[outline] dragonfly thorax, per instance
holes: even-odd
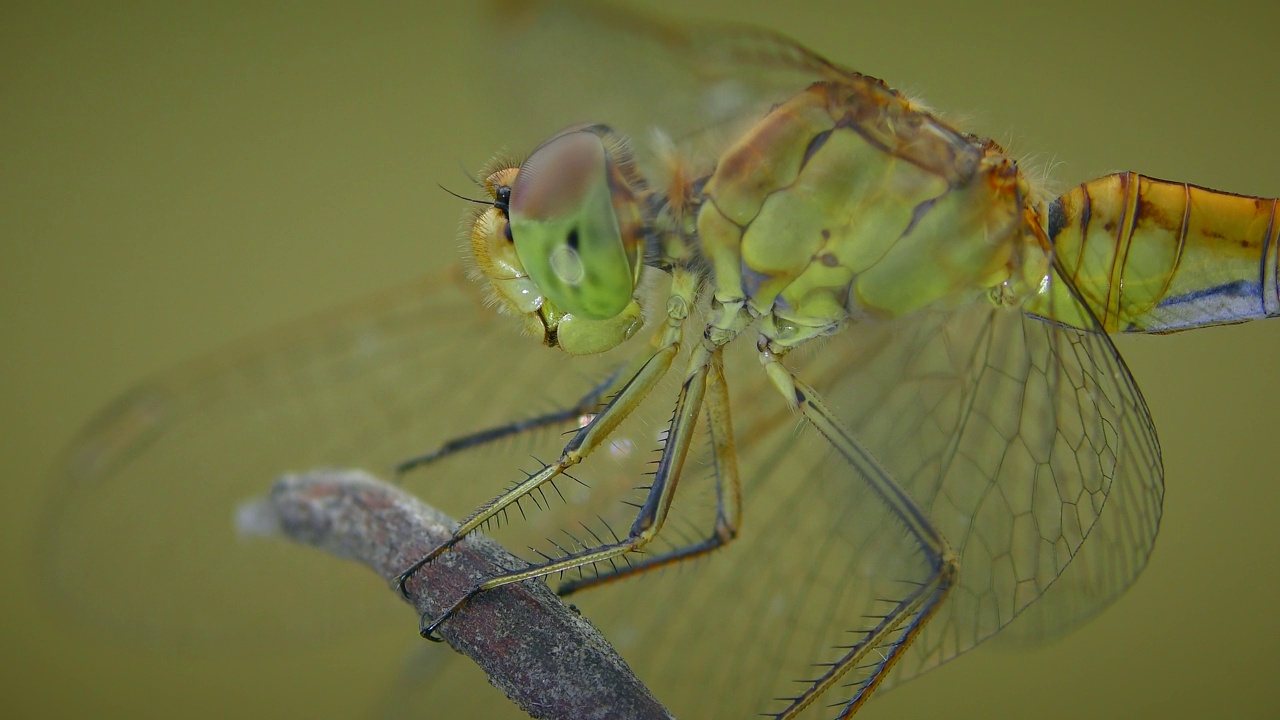
[[[1013,280],[1015,295],[1031,285],[1020,278],[1028,267],[1047,269],[1047,254],[1035,216],[1026,212],[1027,183],[1016,165],[998,146],[973,140],[932,117],[874,79],[853,75],[839,82],[817,82],[769,112],[720,158],[705,186],[697,220],[699,246],[714,270],[716,298],[743,304],[751,315],[762,318],[761,329],[776,351],[837,330],[849,320],[895,319],[936,304],[965,304],[985,296],[1010,305],[1009,292],[992,293]]]

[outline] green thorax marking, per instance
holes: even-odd
[[[705,185],[696,224],[702,251],[713,268],[715,297],[722,302],[745,301],[748,311],[765,319],[761,331],[784,348],[836,330],[850,318],[896,317],[939,302],[970,302],[1013,278],[1030,246],[1042,255],[1036,266],[1048,266],[1024,212],[1025,183],[1014,164],[995,144],[978,142],[957,132],[871,78],[851,75],[846,81],[816,83],[773,110],[724,153]]]

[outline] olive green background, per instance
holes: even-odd
[[[33,566],[37,519],[57,452],[92,412],[138,379],[252,331],[354,298],[453,260],[425,252],[452,242],[460,204],[435,186],[466,187],[465,175],[507,143],[503,124],[520,122],[521,111],[504,97],[520,70],[484,76],[477,58],[502,51],[485,37],[479,11],[430,5],[228,4],[213,6],[3,3],[0,10],[0,451],[6,469],[0,505],[0,710],[7,717],[223,717],[225,695],[261,694],[262,715],[356,717],[374,707],[398,658],[273,668],[282,675],[350,689],[337,701],[275,694],[269,671],[258,687],[228,686],[217,663],[191,665],[112,644],[83,624],[51,612]],[[1247,194],[1280,196],[1280,46],[1274,41],[1280,10],[1268,2],[1162,3],[745,2],[639,2],[683,17],[721,17],[777,28],[836,60],[924,98],[972,131],[997,138],[1033,168],[1048,166],[1064,185],[1125,168]],[[862,717],[1235,718],[1280,716],[1273,684],[1280,665],[1279,573],[1273,359],[1280,355],[1280,321],[1119,342],[1147,397],[1164,445],[1167,489],[1165,524],[1150,567],[1134,588],[1097,621],[1050,647],[1018,652],[984,647],[873,702]]]

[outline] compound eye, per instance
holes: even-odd
[[[615,317],[627,307],[633,296],[635,267],[623,239],[615,207],[615,192],[629,192],[625,189],[615,189],[611,182],[610,153],[600,136],[588,130],[569,130],[541,145],[521,167],[511,188],[508,214],[517,254],[523,267],[542,293],[562,311],[597,320]]]

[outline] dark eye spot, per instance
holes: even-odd
[[[511,188],[508,186],[499,186],[496,191],[495,201],[494,206],[504,213],[508,213],[511,197]]]
[[[578,250],[580,240],[578,231],[575,227],[569,233],[566,239],[568,246],[572,249],[576,251]]]

